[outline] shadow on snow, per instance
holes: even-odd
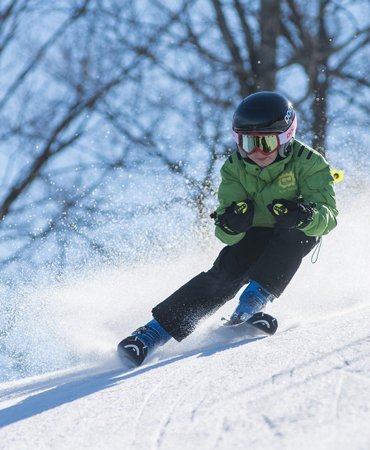
[[[111,387],[126,380],[133,378],[142,374],[196,355],[199,357],[207,357],[217,353],[250,343],[265,337],[250,338],[230,344],[219,345],[195,350],[136,369],[117,369],[106,372],[89,374],[83,372],[77,375],[77,379],[70,381],[72,374],[62,376],[58,378],[43,382],[36,382],[34,386],[26,386],[24,390],[28,392],[28,397],[16,404],[8,407],[0,411],[0,428],[31,417],[57,407]],[[32,391],[39,388],[47,389],[46,391],[32,395]],[[48,389],[54,383],[60,383]],[[69,381],[64,382],[65,378]]]

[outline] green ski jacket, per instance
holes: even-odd
[[[293,149],[287,157],[264,168],[258,166],[245,161],[236,150],[224,164],[221,170],[221,182],[218,193],[219,205],[216,211],[221,215],[231,203],[248,199],[254,201],[254,215],[252,227],[274,227],[276,220],[270,212],[267,207],[274,199],[283,199],[315,204],[313,219],[307,226],[301,229],[307,236],[321,236],[330,232],[337,224],[336,218],[338,214],[333,186],[333,180],[328,163],[322,155],[299,141],[295,140],[293,144]],[[243,238],[245,233],[234,235],[228,234],[216,226],[215,234],[223,242],[229,245],[235,244]]]

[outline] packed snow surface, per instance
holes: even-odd
[[[370,215],[364,196],[345,206],[338,229],[324,239],[318,262],[312,265],[309,256],[284,294],[268,308],[268,312],[278,317],[280,326],[276,336],[250,339],[235,335],[220,327],[220,318],[231,312],[236,302],[230,302],[217,313],[203,322],[189,338],[180,343],[172,341],[143,366],[133,370],[124,367],[117,359],[114,348],[120,339],[150,319],[151,308],[192,276],[209,267],[220,247],[198,253],[194,250],[156,263],[95,273],[53,286],[36,288],[22,295],[28,301],[20,304],[21,314],[15,318],[14,331],[8,331],[7,349],[13,345],[22,355],[22,367],[17,369],[7,355],[3,354],[0,391],[0,449],[223,449],[274,449],[357,450],[370,448],[370,299],[368,291],[369,243],[368,227]]]

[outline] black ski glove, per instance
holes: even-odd
[[[305,204],[283,199],[275,199],[272,203],[267,206],[272,215],[274,216],[279,226],[285,228],[303,228],[311,222],[314,210],[315,205],[311,203],[308,205]]]
[[[254,211],[254,203],[250,200],[247,200],[239,202],[234,202],[224,210],[226,211],[222,214],[218,214],[215,212],[209,216],[215,220],[215,225],[219,227],[228,234],[233,235],[248,231],[252,226]]]

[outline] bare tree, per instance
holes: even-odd
[[[133,89],[140,89],[142,66],[147,57],[146,50],[157,40],[158,32],[154,24],[143,31],[135,28],[137,21],[132,20],[139,14],[132,2],[106,2],[87,0],[81,2],[71,1],[71,8],[62,7],[60,23],[44,42],[27,43],[30,49],[24,67],[14,73],[13,79],[0,97],[0,110],[3,114],[1,131],[3,156],[8,163],[2,181],[2,192],[0,198],[0,225],[3,266],[24,259],[42,261],[42,256],[62,267],[66,264],[67,251],[74,239],[91,249],[92,254],[108,255],[114,246],[93,230],[118,216],[116,207],[109,207],[107,179],[113,171],[137,166],[141,161],[136,157],[129,141],[110,131],[111,127],[107,119],[110,103],[120,97],[122,112],[131,111],[130,122],[135,115]],[[22,43],[22,35],[14,34],[13,51]],[[40,242],[48,242],[56,251],[41,251]],[[131,44],[140,41],[140,47]]]
[[[230,151],[229,125],[232,110],[242,97],[257,90],[275,88],[277,69],[277,44],[279,33],[279,0],[264,0],[258,5],[235,0],[228,2],[217,0],[202,2],[185,0],[174,8],[165,1],[155,0],[151,6],[154,16],[164,16],[166,23],[171,24],[166,29],[160,45],[147,50],[153,66],[159,69],[157,76],[167,76],[167,89],[159,90],[157,98],[151,100],[152,113],[163,121],[152,126],[150,135],[145,137],[145,141],[136,140],[136,145],[141,145],[148,156],[157,158],[168,171],[181,179],[187,188],[187,202],[191,202],[197,209],[200,219],[208,217],[210,200],[214,199],[219,160]],[[117,110],[110,119],[121,133],[127,136],[129,131],[122,125],[127,119]],[[168,120],[172,125],[172,133],[165,132],[162,125],[169,114]],[[195,146],[201,163],[194,164],[191,146]],[[167,142],[167,148],[163,150],[163,135],[173,134]],[[177,91],[182,92],[174,98],[172,93]],[[157,116],[154,111],[162,111]],[[192,136],[187,132],[192,129]]]
[[[331,123],[339,122],[346,130],[348,110],[361,126],[370,111],[366,100],[370,89],[364,60],[369,47],[369,20],[362,20],[358,9],[367,7],[365,0],[342,2],[319,0],[307,3],[297,0],[181,0],[175,3],[164,0],[133,2],[129,0],[68,0],[49,4],[36,0],[8,0],[0,5],[0,61],[4,69],[0,74],[0,156],[2,163],[0,205],[1,262],[4,268],[23,260],[37,266],[57,263],[61,270],[74,259],[81,264],[95,257],[110,260],[115,253],[133,255],[145,240],[146,249],[154,246],[161,232],[156,232],[156,217],[161,214],[190,216],[197,223],[205,223],[215,201],[219,169],[232,144],[230,129],[232,113],[242,97],[259,90],[279,90],[293,98],[300,117],[300,133],[323,153]],[[29,15],[50,24],[42,34],[30,32],[28,24]],[[149,232],[144,231],[146,216],[151,218]],[[298,89],[295,77],[298,70],[301,83]]]
[[[326,140],[329,121],[337,120],[340,115],[328,113],[331,99],[341,104],[344,100],[347,106],[354,101],[364,106],[361,101],[361,95],[355,95],[369,87],[367,72],[363,64],[363,58],[369,50],[370,28],[368,21],[362,21],[363,14],[368,16],[370,12],[368,3],[362,1],[338,2],[331,0],[319,0],[311,3],[310,7],[297,0],[288,0],[283,4],[281,19],[281,26],[282,34],[289,46],[284,65],[298,65],[302,67],[307,75],[308,81],[305,91],[301,93],[298,103],[303,104],[308,98],[309,106],[306,110],[306,120],[312,132],[312,146],[324,153],[326,146]],[[340,99],[334,93],[340,79]]]

